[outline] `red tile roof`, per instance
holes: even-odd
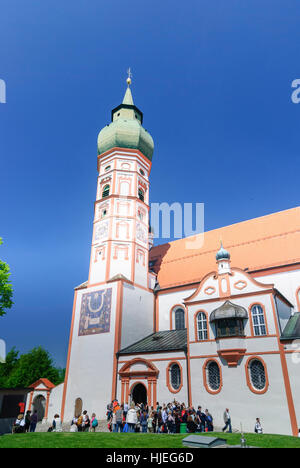
[[[51,389],[55,387],[55,386],[52,382],[45,378],[41,378],[29,386],[31,388],[37,388],[41,383],[45,385],[47,388]]]
[[[178,240],[165,244],[153,247],[150,252],[150,261],[155,261],[153,269],[158,275],[158,281],[162,289],[200,281],[206,274],[217,269],[215,256],[220,246],[221,238],[225,249],[229,251],[231,256],[231,266],[244,269],[248,268],[250,272],[268,268],[282,266],[300,262],[300,206],[295,208],[242,222],[206,232],[197,236]],[[201,240],[201,235],[204,241],[202,246],[193,245],[191,240]]]

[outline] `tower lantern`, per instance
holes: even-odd
[[[222,241],[221,242],[221,246],[219,250],[216,255],[216,259],[218,266],[218,272],[221,276],[221,274],[229,273],[231,272],[230,261],[230,253],[225,249],[224,249]]]

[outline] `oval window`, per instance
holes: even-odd
[[[180,368],[178,364],[173,364],[170,369],[170,381],[171,385],[174,390],[178,390],[180,388],[181,382],[181,373]]]
[[[214,361],[212,361],[207,364],[206,373],[207,371],[207,382],[209,387],[212,391],[216,391],[220,389],[221,380],[220,377],[220,370],[218,364]]]
[[[256,359],[251,361],[250,360],[249,368],[251,383],[254,389],[260,391],[264,390],[266,386],[266,377],[265,370],[264,366],[261,361],[260,361]]]

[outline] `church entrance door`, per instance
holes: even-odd
[[[131,399],[135,404],[140,403],[148,404],[147,403],[147,391],[144,385],[140,383],[138,383],[134,388],[132,391]]]

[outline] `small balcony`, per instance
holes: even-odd
[[[248,319],[248,313],[243,307],[233,304],[229,301],[227,301],[220,307],[211,313],[210,321],[214,323],[216,335],[217,351],[219,356],[226,361],[229,367],[236,367],[241,358],[245,355],[246,349],[244,327],[245,320]]]

